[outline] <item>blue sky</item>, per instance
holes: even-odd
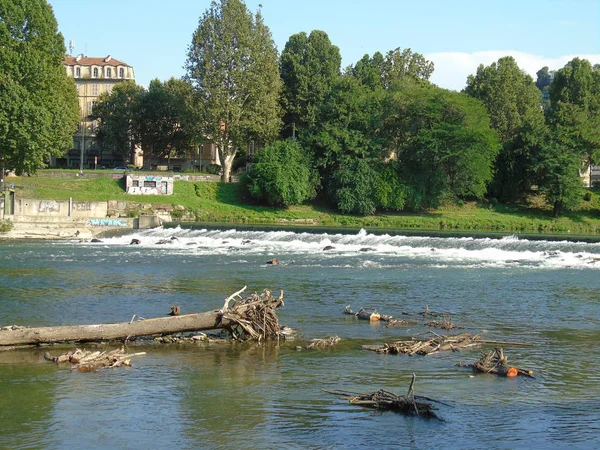
[[[435,71],[430,80],[442,87],[458,90],[463,88],[468,75],[474,73],[479,64],[488,65],[506,55],[513,55],[521,68],[535,77],[535,72],[544,66],[557,69],[577,55],[600,64],[600,0],[478,0],[380,0],[376,1],[344,0],[246,0],[247,7],[255,13],[260,2],[266,24],[280,52],[291,35],[302,31],[323,30],[340,49],[344,66],[353,64],[365,54],[383,53],[398,47],[420,53],[435,63]],[[48,0],[52,6],[67,47],[70,40],[75,42],[74,53],[94,57],[110,55],[133,66],[138,84],[147,86],[154,77],[162,80],[183,75],[188,46],[201,17],[210,4],[208,0]]]

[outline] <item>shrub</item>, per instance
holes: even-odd
[[[4,221],[0,221],[0,233],[5,233],[11,231],[13,228],[13,223],[9,220],[2,220]]]
[[[217,164],[211,164],[207,166],[204,169],[206,173],[216,175],[220,175],[221,173],[221,166]]]

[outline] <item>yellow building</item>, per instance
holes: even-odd
[[[64,64],[68,75],[74,79],[77,87],[81,118],[78,131],[73,136],[73,148],[68,151],[64,158],[56,158],[55,166],[74,168],[91,169],[104,167],[109,168],[126,165],[122,155],[116,154],[110,149],[103,148],[97,140],[95,132],[98,124],[91,117],[94,103],[101,93],[110,92],[117,83],[127,80],[135,81],[133,67],[109,56],[103,58],[87,57],[81,54],[77,56],[66,56]],[[137,161],[131,161],[136,165],[142,165]]]

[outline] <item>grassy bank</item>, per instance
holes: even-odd
[[[467,203],[459,207],[447,207],[423,213],[378,214],[366,217],[339,214],[318,205],[305,205],[286,209],[268,208],[249,204],[243,201],[238,184],[175,181],[175,193],[171,196],[133,196],[125,193],[122,179],[107,177],[98,178],[46,177],[42,171],[38,176],[8,178],[8,183],[14,184],[17,197],[51,200],[99,201],[118,200],[132,203],[132,209],[140,210],[140,205],[150,206],[170,204],[178,207],[174,212],[174,217],[185,216],[189,220],[205,222],[289,225],[308,225],[336,227],[439,230],[520,232],[529,233],[568,233],[582,235],[600,234],[600,194],[591,190],[588,200],[582,200],[580,209],[557,219],[552,218],[551,210],[536,198],[526,205],[512,207],[479,203]]]

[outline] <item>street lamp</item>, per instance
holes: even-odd
[[[81,177],[83,174],[83,161],[84,157],[85,141],[85,127],[86,127],[85,123],[85,119],[81,122],[82,128],[81,144],[80,155],[80,171],[79,173]]]

